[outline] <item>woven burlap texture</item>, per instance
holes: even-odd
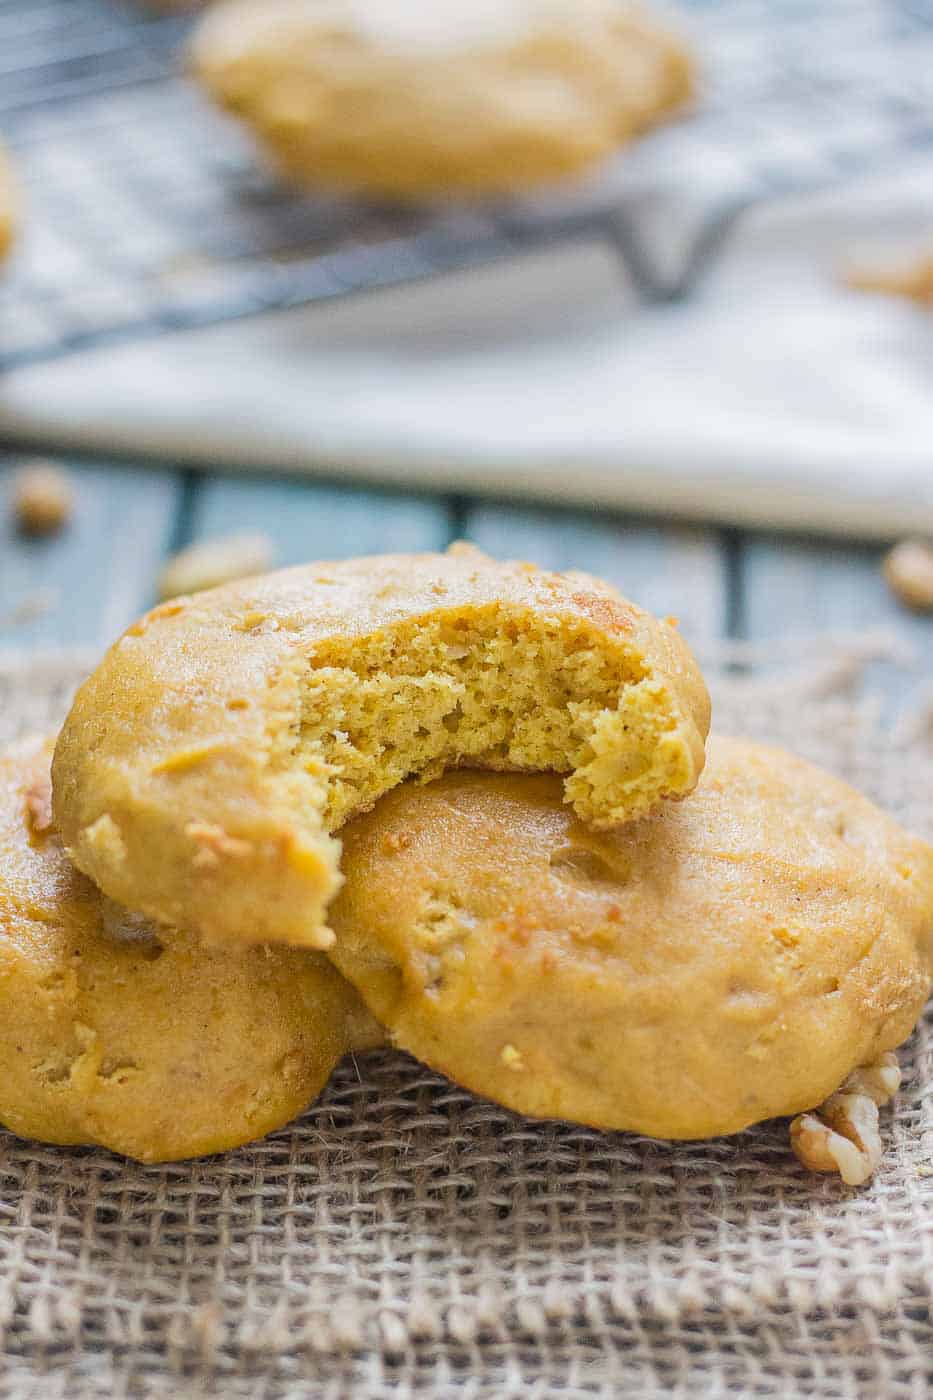
[[[521,1119],[459,1089],[400,1054],[386,1052],[342,1064],[327,1091],[299,1122],[250,1148],[196,1163],[144,1168],[98,1151],[43,1148],[0,1133],[0,1396],[5,1400],[149,1396],[277,1400],[351,1395],[365,1400],[428,1394],[475,1397],[632,1395],[922,1397],[933,1378],[933,1330],[929,1310],[933,1264],[933,1035],[922,1025],[901,1057],[906,1080],[893,1108],[882,1113],[887,1155],[873,1183],[859,1191],[805,1172],[788,1151],[786,1122],[767,1124],[729,1140],[680,1145]],[[856,666],[831,659],[819,676],[727,680],[715,687],[717,728],[782,742],[848,778],[926,835],[933,836],[933,749],[922,725],[897,740],[880,728],[871,707],[845,692]],[[0,725],[3,738],[59,722],[82,663],[62,656],[0,663]]]

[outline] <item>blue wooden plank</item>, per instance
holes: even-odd
[[[890,664],[875,665],[868,674],[868,685],[885,694],[893,710],[922,677],[933,678],[933,618],[912,614],[895,599],[880,572],[885,550],[875,546],[755,536],[746,538],[741,549],[740,612],[743,635],[752,640],[790,639],[830,633],[858,635],[868,630],[886,630],[914,653],[915,667],[911,672]]]
[[[187,535],[192,539],[249,531],[267,533],[273,541],[276,564],[283,566],[314,559],[335,559],[361,554],[395,551],[418,551],[443,548],[450,538],[450,516],[446,505],[438,500],[389,492],[347,489],[314,481],[240,475],[203,478],[193,504]]]
[[[9,507],[9,489],[17,461],[7,456],[0,465],[0,647],[67,646],[104,647],[153,600],[153,583],[172,532],[181,491],[179,475],[171,470],[141,470],[109,464],[62,461],[70,473],[75,499],[73,515],[58,534],[42,539],[26,539],[17,534]]]
[[[550,568],[580,568],[604,578],[629,597],[659,616],[677,616],[685,637],[697,642],[723,634],[727,616],[726,575],[723,553],[715,531],[646,525],[580,512],[524,508],[508,505],[477,504],[465,510],[464,536],[498,557],[520,557]]]

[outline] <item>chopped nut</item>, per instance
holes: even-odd
[[[817,1172],[838,1173],[847,1185],[861,1185],[870,1178],[881,1159],[882,1144],[878,1128],[878,1110],[872,1100],[862,1095],[837,1095],[821,1107],[820,1114],[804,1114],[793,1120],[791,1127],[791,1145],[800,1162]]]
[[[843,1083],[840,1092],[864,1094],[871,1098],[876,1105],[881,1106],[888,1102],[896,1093],[900,1086],[902,1077],[896,1055],[892,1052],[886,1052],[875,1061],[854,1070]]]
[[[260,610],[249,610],[243,616],[237,625],[237,630],[243,631],[244,633],[256,630],[262,626],[267,620],[267,614]]]
[[[843,274],[844,283],[857,290],[879,293],[907,298],[923,304],[933,304],[933,255],[925,252],[882,263],[850,266]]]
[[[117,865],[125,864],[126,857],[126,847],[120,828],[109,814],[105,812],[90,825],[84,828],[81,841],[91,850],[102,855],[110,862]]]
[[[195,593],[227,582],[261,573],[270,568],[273,557],[273,546],[268,536],[260,534],[245,534],[198,541],[171,558],[163,570],[158,583],[159,596],[164,600],[184,594]]]
[[[859,1068],[851,1073],[837,1092],[830,1096],[818,1109],[795,1117],[790,1126],[791,1146],[799,1160],[811,1170],[839,1174],[847,1185],[860,1185],[869,1179],[881,1160],[883,1146],[879,1131],[878,1107],[888,1101],[899,1088],[901,1075],[895,1056],[889,1051],[873,1063]]]
[[[396,854],[401,851],[407,849],[411,844],[412,838],[410,834],[406,832],[393,833],[388,831],[383,838],[382,845],[383,852],[388,855]]]
[[[918,540],[905,540],[896,545],[887,555],[883,563],[883,574],[890,588],[905,605],[919,611],[933,611],[933,546]]]
[[[31,832],[35,835],[45,835],[53,827],[51,778],[47,768],[34,775],[25,790],[25,804],[27,819]]]
[[[223,744],[219,741],[214,743],[174,752],[153,766],[150,772],[154,775],[184,772],[205,762],[222,750]]]
[[[62,528],[71,515],[73,503],[72,489],[66,473],[54,464],[38,461],[22,466],[14,475],[12,487],[12,505],[18,528],[25,534],[42,535],[53,533]]]
[[[195,863],[203,866],[218,865],[222,856],[234,859],[242,859],[251,855],[253,850],[251,842],[232,836],[217,824],[198,821],[189,821],[185,827],[185,833],[199,848],[194,858]]]
[[[511,1070],[519,1072],[525,1069],[523,1058],[519,1050],[512,1044],[506,1044],[503,1048],[500,1054],[500,1060],[505,1067]]]

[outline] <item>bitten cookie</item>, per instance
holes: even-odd
[[[331,912],[337,939],[331,954],[398,1045],[468,1088],[523,1113],[677,1139],[733,1133],[760,1120],[812,1108],[838,1088],[850,1071],[903,1042],[920,1015],[930,984],[933,943],[933,847],[907,834],[854,790],[797,757],[752,743],[716,738],[696,794],[618,832],[601,834],[581,824],[563,803],[553,777],[450,773],[426,787],[401,786],[343,832],[345,885]]]
[[[696,663],[678,634],[588,575],[547,573],[530,565],[497,563],[467,546],[444,554],[384,556],[302,566],[171,601],[130,627],[79,692],[57,745],[53,770],[56,817],[73,861],[114,899],[169,925],[189,927],[215,939],[329,946],[326,906],[338,887],[339,844],[330,834],[409,776],[434,776],[456,765],[564,773],[564,795],[580,816],[597,825],[616,825],[693,789],[702,766],[710,703]]]
[[[320,953],[286,949],[210,950],[185,931],[166,936],[108,901],[69,864],[51,822],[49,776],[50,744],[36,739],[0,755],[0,1121],[19,1135],[53,1143],[98,1145],[150,1163],[222,1151],[259,1137],[299,1114],[321,1089],[345,1051],[378,1043],[381,1035],[357,995]]]
[[[400,199],[513,192],[536,186],[582,171],[682,105],[692,90],[691,62],[681,43],[635,5],[616,0],[318,0],[235,0],[214,9],[202,22],[191,49],[193,70],[217,102],[250,123],[285,174],[302,184]]]

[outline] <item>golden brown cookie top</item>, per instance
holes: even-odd
[[[57,747],[53,772],[56,816],[73,859],[110,896],[170,925],[190,925],[216,939],[292,941],[326,947],[325,908],[337,885],[339,845],[328,835],[410,774],[434,773],[463,762],[498,768],[551,770],[566,774],[566,795],[580,815],[596,823],[617,823],[692,789],[702,766],[710,706],[701,675],[680,635],[593,578],[494,561],[468,546],[443,554],[393,555],[301,566],[163,604],[127,630],[79,692]]]
[[[344,888],[333,906],[334,958],[399,1045],[466,1086],[521,1111],[674,1138],[731,1133],[763,1118],[812,1108],[838,1087],[850,1070],[903,1041],[923,1007],[933,967],[933,848],[905,831],[847,785],[783,751],[739,740],[714,739],[698,789],[691,797],[615,832],[596,832],[580,823],[563,803],[553,777],[450,773],[430,785],[398,788],[344,831]]]
[[[257,947],[223,952],[204,948],[192,934],[174,930],[170,936],[107,900],[69,864],[52,823],[49,776],[52,743],[33,739],[0,754],[0,1121],[21,1135],[64,1144],[96,1144],[150,1162],[215,1152],[251,1140],[288,1121],[313,1099],[346,1049],[376,1043],[380,1034],[354,992],[319,953]]]
[[[251,122],[285,171],[301,182],[402,198],[509,191],[533,186],[581,170],[684,103],[692,88],[692,66],[683,45],[637,5],[615,0],[436,0],[235,0],[215,8],[201,23],[192,47],[192,66],[214,99]]]

